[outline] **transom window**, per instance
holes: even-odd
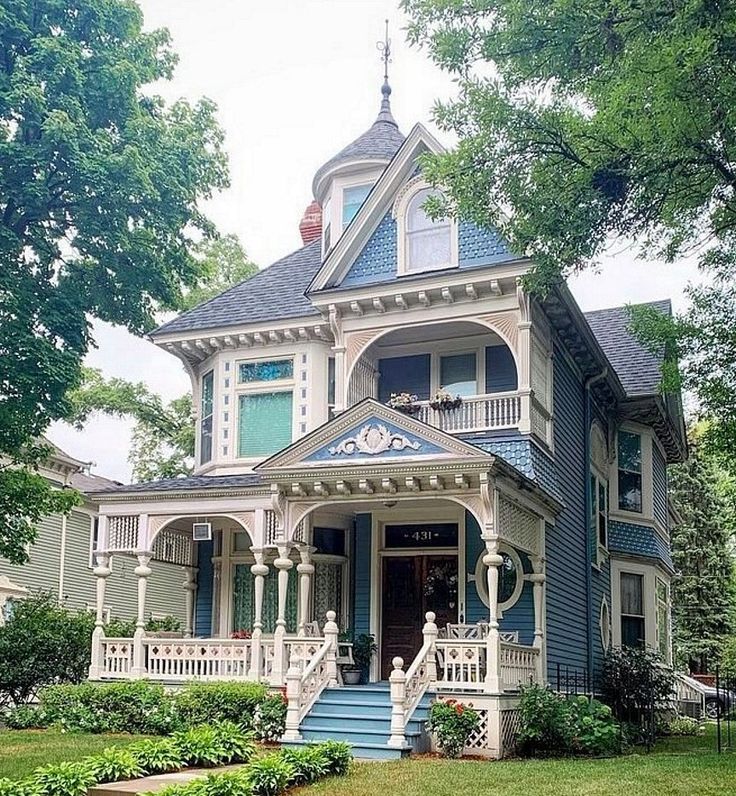
[[[477,369],[475,353],[461,354],[442,356],[440,360],[440,386],[451,394],[466,397],[478,394],[477,383]]]
[[[430,189],[424,189],[417,192],[409,202],[406,215],[406,271],[414,272],[451,266],[451,225],[449,219],[431,219],[425,211],[423,206],[427,199],[438,194]]]
[[[621,646],[636,647],[643,647],[645,643],[645,624],[643,575],[623,572],[620,575],[621,631]]]
[[[350,223],[369,194],[373,186],[370,184],[366,184],[348,187],[343,190],[342,221],[342,228],[345,229]]]
[[[640,513],[642,512],[642,442],[640,434],[624,431],[620,431],[618,435],[618,485],[619,509]]]
[[[256,361],[254,362],[240,362],[238,368],[238,380],[240,384],[247,383],[281,380],[293,378],[293,359],[284,359],[282,360]]]

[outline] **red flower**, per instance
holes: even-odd
[[[462,715],[464,710],[464,706],[462,704],[458,704],[455,709],[458,716]]]

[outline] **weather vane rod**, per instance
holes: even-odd
[[[385,19],[385,40],[377,42],[376,46],[379,51],[384,64],[384,81],[388,83],[388,65],[391,61],[391,41],[388,34],[389,26],[389,20]]]

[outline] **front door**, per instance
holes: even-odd
[[[405,667],[410,665],[423,643],[422,630],[426,611],[435,611],[437,627],[443,627],[447,622],[457,622],[457,612],[458,556],[442,555],[412,555],[408,556],[388,556],[383,558],[381,662],[381,678],[387,680],[393,667],[391,662],[396,655],[404,659]]]

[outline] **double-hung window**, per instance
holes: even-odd
[[[642,499],[642,437],[638,434],[626,431],[619,431],[618,436],[618,505],[619,509],[638,513],[642,513],[643,508]]]
[[[238,381],[238,457],[247,458],[268,456],[289,445],[292,440],[293,412],[293,358],[238,362]]]
[[[629,647],[643,647],[645,643],[644,585],[644,577],[640,574],[622,572],[620,576],[621,634],[621,645]]]
[[[451,267],[451,225],[448,219],[434,220],[427,215],[423,206],[427,199],[437,193],[428,188],[419,191],[413,196],[408,205],[406,219],[406,272],[417,272],[437,268]]]
[[[214,372],[211,370],[202,376],[201,402],[200,405],[201,410],[200,431],[200,463],[204,464],[212,460],[213,441],[213,420],[214,398]]]
[[[590,507],[591,513],[590,520],[591,536],[597,539],[597,543],[600,548],[608,548],[607,509],[608,503],[607,484],[600,476],[593,472],[590,475]]]
[[[372,189],[372,184],[366,184],[348,187],[343,190],[342,217],[342,229],[344,230],[349,224],[357,213],[363,203]]]

